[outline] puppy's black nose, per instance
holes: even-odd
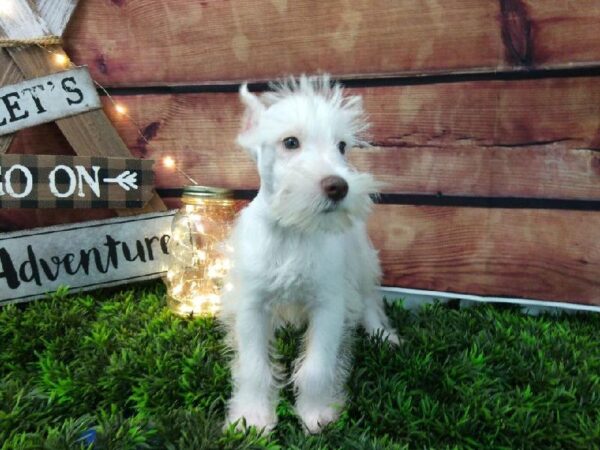
[[[329,176],[321,180],[321,186],[324,192],[328,198],[334,201],[339,201],[343,199],[347,194],[349,188],[347,182],[342,178],[338,176]]]

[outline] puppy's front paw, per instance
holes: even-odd
[[[247,405],[234,405],[230,406],[225,426],[226,428],[230,425],[235,423],[238,430],[244,429],[244,423],[246,427],[254,426],[258,430],[268,434],[275,426],[277,422],[277,417],[274,409],[268,405],[258,404],[249,404]]]
[[[339,417],[343,404],[339,402],[339,404],[303,406],[297,407],[297,412],[301,419],[307,431],[312,434],[319,433],[324,427],[333,422]]]

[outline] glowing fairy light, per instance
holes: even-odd
[[[166,155],[168,156],[163,157],[162,162],[163,167],[164,167],[170,170],[174,169],[182,175],[192,183],[192,184],[196,185],[198,184],[195,180],[182,170],[179,168],[175,160],[172,156]]]
[[[69,59],[65,54],[59,53],[55,53],[53,56],[54,63],[58,66],[62,67],[66,67],[69,63]]]
[[[171,169],[175,168],[176,164],[174,159],[170,156],[165,156],[162,161],[164,167]]]
[[[116,104],[115,105],[115,110],[119,115],[123,115],[127,114],[127,108],[123,105],[118,103]]]

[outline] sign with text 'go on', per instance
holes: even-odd
[[[153,161],[133,158],[79,157],[56,155],[11,155],[0,155],[0,208],[139,208],[145,205],[153,195]]]

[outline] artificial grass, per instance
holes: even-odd
[[[57,449],[87,448],[83,437],[95,435],[94,449],[164,448],[169,449],[264,448],[279,449],[486,448],[598,448],[600,441],[600,314],[534,317],[522,315],[517,309],[488,305],[460,310],[437,304],[412,315],[395,303],[388,312],[406,342],[398,349],[358,332],[355,347],[355,364],[349,384],[350,402],[339,420],[319,435],[306,436],[292,412],[293,394],[288,387],[278,408],[280,423],[271,435],[221,430],[225,403],[231,389],[222,336],[213,319],[183,320],[175,317],[165,308],[164,287],[156,283],[115,292],[70,296],[61,293],[50,299],[0,309],[0,445],[3,450],[40,448]],[[299,333],[284,329],[275,344],[288,368],[299,349]]]

